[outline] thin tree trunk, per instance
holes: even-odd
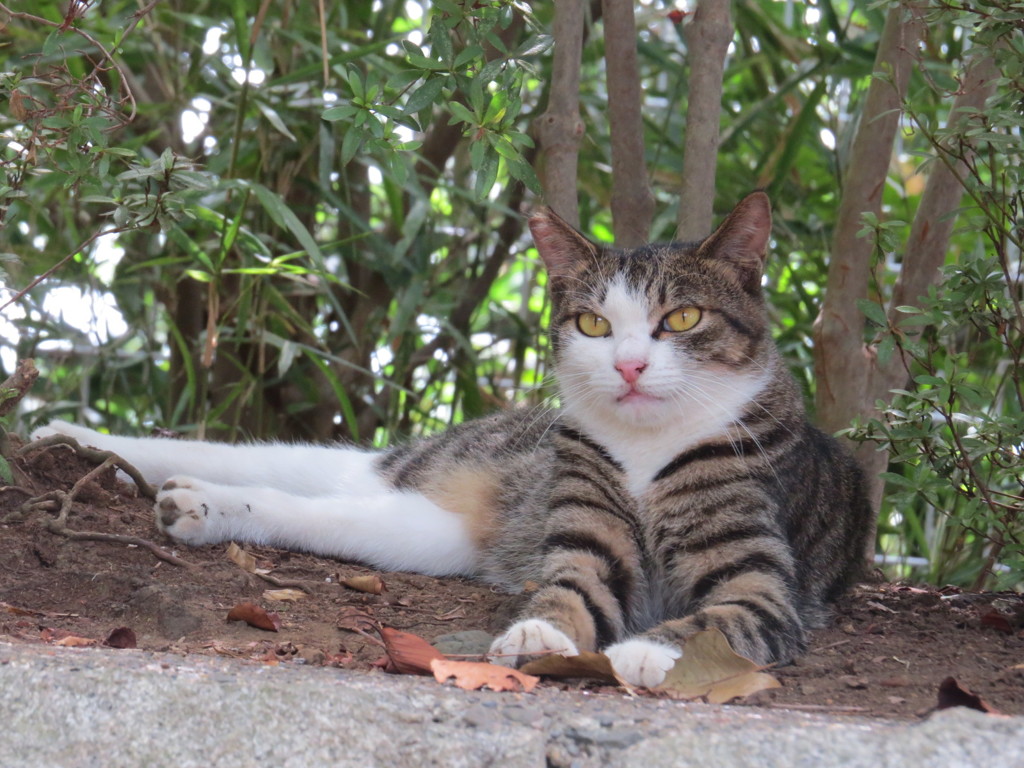
[[[577,179],[578,150],[584,133],[584,125],[579,113],[579,85],[585,9],[583,0],[560,0],[555,5],[553,28],[554,41],[553,72],[547,110],[539,119],[537,131],[541,150],[541,179],[547,204],[560,216],[574,226],[579,226]]]
[[[934,161],[915,216],[903,256],[901,271],[888,306],[889,323],[895,327],[906,316],[898,307],[916,305],[931,285],[939,283],[955,221],[951,214],[959,207],[964,191],[965,163],[949,158],[950,162]],[[948,122],[954,124],[965,119],[965,115],[980,113],[994,89],[994,81],[1000,74],[989,51],[978,51],[978,57],[971,62],[961,88],[951,108]],[[909,364],[898,351],[884,365],[872,355],[867,384],[861,404],[862,413],[869,416],[877,415],[873,405],[879,400],[889,400],[893,389],[906,387]],[[888,455],[867,442],[858,448],[858,456],[869,477],[877,478],[887,465]],[[880,505],[883,483],[875,482],[871,489],[876,508]],[[904,333],[912,337],[914,332],[904,329]]]
[[[644,134],[641,110],[641,92],[636,44],[636,29],[633,2],[629,0],[604,0],[603,8],[612,169],[612,188],[611,207],[617,247],[630,247],[648,242],[655,201],[648,182],[643,138]]]
[[[687,241],[701,240],[710,233],[712,225],[725,56],[734,33],[730,10],[730,0],[700,0],[693,18],[684,31],[690,65],[682,180],[678,216],[677,239]]]
[[[876,57],[874,70],[877,75],[871,82],[852,148],[835,229],[824,302],[814,327],[817,419],[823,430],[834,432],[849,426],[854,417],[862,415],[874,355],[864,344],[865,319],[856,301],[867,297],[873,249],[872,238],[858,237],[864,212],[879,214],[904,92],[914,61],[914,50],[923,28],[914,6],[899,5],[889,9]]]

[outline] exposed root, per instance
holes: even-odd
[[[70,491],[54,490],[28,499],[8,519],[17,515],[22,519],[35,512],[51,512],[56,508],[57,516],[46,520],[46,528],[53,533],[75,541],[100,541],[137,546],[148,550],[158,559],[177,566],[189,568],[192,564],[173,555],[151,541],[134,536],[93,531],[79,531],[69,528],[67,524],[75,498],[82,489],[106,470],[113,467],[119,468],[133,479],[144,496],[155,500],[156,489],[144,480],[140,472],[132,465],[114,453],[81,446],[75,439],[62,435],[52,435],[24,446],[16,453],[20,457],[32,452],[47,451],[59,446],[68,447],[81,457],[99,464],[76,482]]]
[[[105,451],[82,445],[75,439],[66,435],[54,434],[29,443],[18,450],[16,454],[20,458],[31,453],[49,450],[58,446],[66,446],[70,448],[79,456],[93,463],[102,463],[106,466],[115,466],[128,474],[138,487],[141,495],[155,501],[157,489],[146,481],[139,470],[131,464],[111,451]],[[93,472],[85,477],[91,477]]]

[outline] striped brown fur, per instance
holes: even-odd
[[[772,343],[761,279],[770,223],[766,197],[757,192],[744,200],[713,235],[701,243],[655,245],[624,251],[594,246],[548,211],[530,221],[539,250],[549,269],[553,306],[551,331],[564,411],[510,411],[465,424],[432,439],[393,449],[380,460],[378,469],[398,487],[421,490],[444,507],[458,510],[431,489],[454,490],[442,478],[451,473],[488,473],[480,508],[472,509],[473,524],[486,532],[477,567],[482,577],[511,589],[538,582],[521,616],[546,620],[583,649],[599,649],[634,635],[674,644],[707,627],[721,628],[737,651],[760,663],[788,661],[805,649],[808,629],[825,622],[829,607],[858,573],[865,550],[870,513],[857,467],[837,442],[807,423],[800,392]],[[647,423],[648,400],[637,407],[635,439],[629,435],[629,417],[616,427],[596,405],[598,396],[580,383],[590,374],[578,357],[623,343],[614,322],[608,340],[584,340],[577,323],[581,313],[610,311],[639,304],[650,316],[649,337],[628,342],[641,352],[619,353],[593,375],[621,384],[617,367],[633,365],[640,382],[679,359],[679,373],[666,374],[665,410]],[[677,333],[659,322],[680,307],[698,307],[702,318],[692,329]],[[648,438],[666,454],[659,459],[638,459]],[[754,392],[746,403],[739,398],[744,386]],[[705,427],[730,409],[717,428]]]

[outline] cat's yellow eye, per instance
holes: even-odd
[[[672,332],[681,332],[690,330],[697,325],[701,318],[701,309],[694,307],[686,307],[674,311],[665,316],[662,322],[662,330]]]
[[[608,320],[599,315],[589,312],[580,314],[577,318],[577,327],[584,335],[592,337],[603,337],[609,335],[611,331],[611,326]]]

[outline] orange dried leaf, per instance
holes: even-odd
[[[532,691],[538,682],[539,678],[511,668],[485,662],[450,661],[443,658],[431,661],[430,666],[436,680],[442,684],[453,677],[457,687],[467,690],[475,690],[486,687],[494,691]]]
[[[280,619],[278,614],[269,612],[253,603],[240,603],[232,608],[227,615],[227,621],[243,621],[251,626],[268,631],[278,632],[280,626]]]
[[[414,634],[405,632],[382,626],[379,631],[389,660],[396,671],[402,674],[428,674],[432,673],[431,664],[432,660],[445,660],[444,655],[422,638]]]
[[[345,578],[338,581],[341,585],[357,591],[376,595],[380,595],[386,588],[384,583],[380,576],[376,574],[367,574],[369,575],[354,576]]]
[[[93,639],[91,639],[72,635],[68,635],[54,642],[54,645],[65,647],[86,647],[95,645],[99,642]]]
[[[4,602],[0,602],[0,610],[16,615],[25,616],[43,616],[44,612],[18,607]]]

